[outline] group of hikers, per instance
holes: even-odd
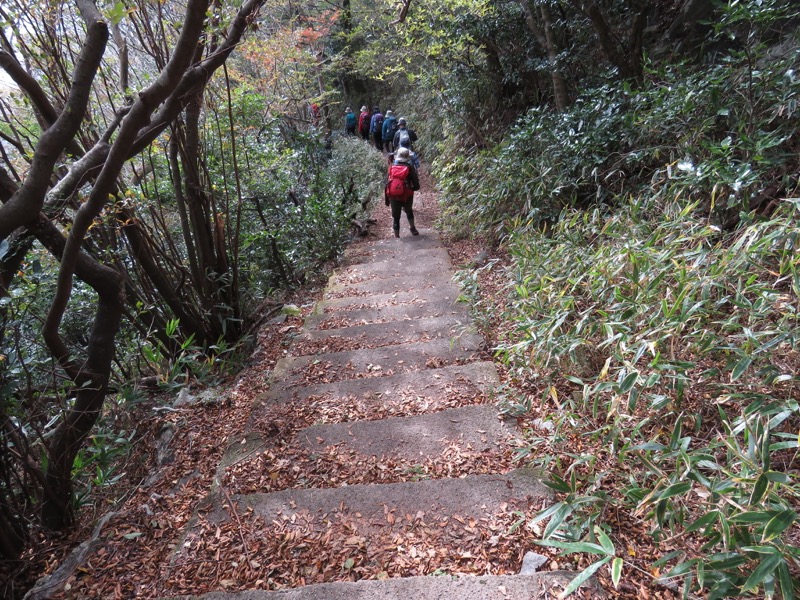
[[[345,128],[347,135],[357,136],[357,132],[366,141],[374,144],[379,151],[388,153],[388,170],[384,189],[385,205],[391,207],[394,237],[399,237],[401,215],[404,211],[407,217],[411,234],[415,236],[420,235],[414,224],[413,201],[413,193],[420,188],[418,172],[419,160],[413,149],[413,144],[418,138],[415,132],[407,126],[406,117],[395,118],[392,110],[387,110],[385,116],[376,105],[371,114],[367,106],[362,106],[361,111],[357,117],[349,106],[345,113]]]

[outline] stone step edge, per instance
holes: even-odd
[[[551,598],[564,589],[577,574],[571,571],[558,570],[514,575],[478,575],[460,574],[417,576],[379,580],[361,580],[353,582],[331,582],[314,584],[299,588],[271,591],[252,590],[241,592],[212,592],[198,596],[188,596],[174,597],[168,600],[541,600]],[[607,596],[593,576],[580,589],[591,590],[592,598],[603,598]]]

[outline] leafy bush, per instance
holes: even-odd
[[[756,69],[754,59],[734,53],[710,68],[694,72],[684,65],[650,71],[645,86],[637,91],[624,84],[607,84],[584,91],[565,114],[538,108],[529,111],[498,146],[438,161],[435,165],[444,200],[444,225],[457,235],[472,235],[498,242],[522,223],[552,223],[564,208],[626,202],[628,197],[648,194],[652,185],[667,197],[681,196],[686,204],[699,200],[698,208],[713,216],[714,223],[727,228],[736,224],[740,212],[764,206],[782,190],[791,190],[795,183],[789,175],[797,165],[793,119],[800,82],[795,73],[800,62],[800,50],[793,48],[765,55],[761,60],[770,61],[770,69]]]
[[[281,150],[275,148],[263,156],[259,172],[251,173],[250,202],[248,209],[253,216],[246,230],[243,252],[248,259],[245,270],[250,281],[248,293],[258,297],[268,289],[295,284],[326,261],[334,260],[349,237],[349,219],[362,217],[371,204],[381,194],[385,166],[381,155],[370,146],[354,138],[341,137],[336,139],[331,150],[327,151],[314,139],[302,140],[298,147]]]
[[[655,542],[681,542],[651,567],[665,583],[681,583],[685,596],[698,589],[711,598],[751,595],[794,597],[800,551],[794,534],[799,487],[795,475],[800,416],[795,375],[798,361],[800,276],[796,253],[799,240],[796,121],[800,52],[792,42],[766,47],[776,12],[759,10],[760,3],[730,3],[716,31],[721,39],[713,64],[650,66],[641,89],[611,83],[584,90],[566,113],[531,109],[500,144],[435,163],[444,198],[443,223],[454,235],[477,236],[505,245],[511,255],[505,321],[513,325],[497,346],[498,357],[506,363],[515,392],[505,401],[505,410],[520,415],[536,410],[541,428],[532,427],[524,457],[553,472],[548,485],[561,495],[558,502],[540,513],[529,526],[542,531],[544,545],[594,556],[581,579],[606,566],[615,585],[626,570],[642,567],[614,546],[617,515],[648,526]],[[576,435],[590,442],[593,452],[571,451]]]
[[[497,350],[519,381],[539,380],[546,401],[561,397],[551,418],[557,432],[567,426],[603,440],[618,467],[637,462],[642,470],[631,473],[618,496],[596,491],[613,473],[597,471],[580,483],[554,477],[552,487],[572,498],[549,510],[546,534],[556,540],[597,542],[593,528],[608,502],[655,521],[655,536],[691,535],[703,554],[672,553],[663,562],[677,561],[668,575],[707,588],[717,598],[780,585],[786,594],[793,584],[788,569],[800,553],[788,531],[796,517],[793,506],[800,491],[792,473],[800,411],[794,392],[794,369],[800,337],[797,300],[800,280],[794,249],[800,238],[797,222],[800,200],[785,200],[771,220],[753,219],[729,236],[677,202],[658,208],[656,199],[640,199],[616,210],[566,211],[548,235],[527,227],[510,234],[508,246],[515,260],[508,317],[517,327]],[[577,457],[566,471],[574,473],[589,457]],[[560,471],[552,458],[542,458],[543,465]]]

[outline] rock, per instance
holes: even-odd
[[[475,267],[479,267],[484,266],[487,262],[489,258],[489,253],[485,250],[480,250],[474,257],[472,262]]]
[[[293,304],[285,304],[281,309],[281,313],[285,315],[292,316],[300,316],[301,312],[300,308]]]
[[[177,396],[173,404],[174,407],[177,407],[194,404],[197,398],[189,392],[188,388],[184,387],[179,391]]]
[[[219,392],[214,389],[206,389],[198,394],[197,399],[197,404],[208,407],[209,406],[215,406],[220,403],[220,399]]]
[[[548,561],[548,557],[531,551],[524,554],[520,575],[531,575],[537,572]]]

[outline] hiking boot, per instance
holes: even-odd
[[[414,236],[420,235],[419,234],[418,230],[414,227],[412,226],[410,229],[411,234]]]
[[[394,229],[393,231],[394,233],[394,237],[396,238],[400,238],[399,229]]]

